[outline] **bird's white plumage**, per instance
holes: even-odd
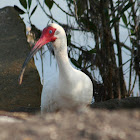
[[[92,83],[90,79],[87,75],[80,71],[73,68],[70,63],[68,58],[67,49],[67,41],[64,29],[60,26],[54,23],[53,23],[49,25],[56,29],[56,34],[53,35],[57,38],[53,43],[54,50],[59,69],[59,75],[51,78],[43,87],[41,99],[41,111],[44,112],[50,112],[55,111],[59,109],[68,108],[74,108],[79,106],[85,106],[91,103],[92,99],[93,91],[93,87]]]

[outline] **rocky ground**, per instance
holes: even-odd
[[[40,140],[77,140],[139,140],[140,138],[140,111],[138,110],[120,110],[116,111],[98,110],[96,109],[92,110],[90,109],[86,111],[77,112],[67,111],[63,111],[55,113],[49,113],[42,116],[38,115],[31,115],[23,113],[14,113],[0,112],[0,139],[3,140]]]
[[[120,100],[117,99],[104,102],[94,103],[90,108],[86,110],[76,111],[71,111],[65,110],[55,113],[49,113],[41,115],[39,111],[40,107],[40,101],[41,87],[38,74],[33,62],[31,61],[26,70],[23,83],[20,87],[18,84],[18,76],[19,76],[22,64],[30,49],[27,44],[25,32],[25,26],[18,14],[13,8],[9,7],[0,9],[0,111],[0,140],[64,140],[140,140],[140,97],[133,97]]]

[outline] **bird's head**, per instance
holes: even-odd
[[[19,84],[23,83],[22,82],[23,75],[25,70],[26,66],[31,59],[42,46],[50,42],[52,42],[54,47],[57,49],[61,48],[62,44],[62,43],[66,42],[66,37],[64,29],[60,26],[57,24],[53,23],[47,26],[47,27],[43,29],[42,34],[40,38],[32,49],[31,51],[25,60],[23,65],[22,68],[21,73],[19,77]]]

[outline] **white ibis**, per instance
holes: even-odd
[[[20,85],[22,82],[22,78],[27,64],[34,55],[41,47],[49,42],[52,42],[54,49],[55,54],[59,69],[59,73],[58,77],[53,77],[52,75],[52,79],[47,82],[43,87],[41,98],[41,112],[50,112],[65,108],[67,108],[71,109],[76,108],[79,106],[86,106],[91,103],[92,99],[93,91],[93,87],[92,83],[90,79],[87,75],[80,71],[72,67],[69,61],[68,55],[67,52],[67,40],[65,32],[63,28],[57,24],[53,23],[44,28],[44,29],[40,38],[35,45],[28,56],[27,57],[23,65],[19,81]]]

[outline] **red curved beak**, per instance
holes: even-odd
[[[26,66],[31,59],[41,47],[51,41],[48,37],[48,40],[46,37],[42,36],[40,37],[42,38],[40,38],[32,49],[28,56],[26,58],[23,64],[21,72],[19,76],[19,84],[23,83],[22,82],[23,76]]]

